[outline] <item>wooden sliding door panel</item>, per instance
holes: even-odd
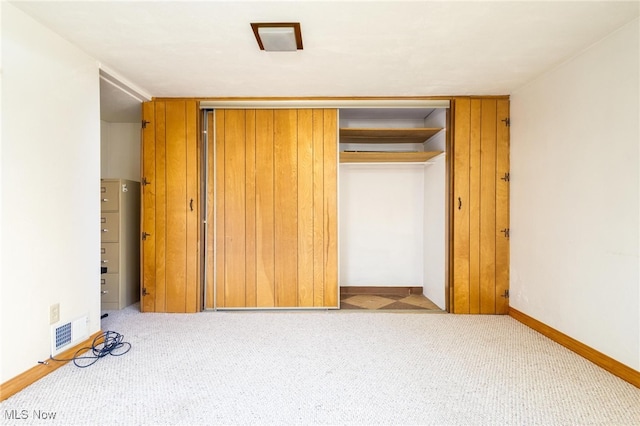
[[[509,240],[502,231],[509,228],[509,172],[510,168],[509,159],[509,128],[499,121],[497,125],[496,148],[496,220],[496,240],[495,283],[496,313],[501,314],[508,313],[509,304],[507,294],[509,287]],[[509,102],[505,100],[497,100],[497,119],[501,120],[505,117],[509,117]]]
[[[298,111],[297,148],[298,146],[297,159],[298,180],[297,209],[298,232],[297,236],[298,250],[297,257],[298,263],[297,267],[298,283],[297,295],[298,299],[297,306],[302,307],[312,307],[314,303],[313,285],[314,267],[314,213],[313,180],[314,176],[313,169],[313,111],[308,109]]]
[[[216,217],[216,269],[217,307],[290,307],[337,306],[337,226],[336,221],[337,123],[335,110],[283,110],[216,110]]]
[[[275,248],[274,244],[275,236],[274,171],[274,110],[256,110],[255,140],[256,146],[256,180],[255,184],[256,194],[256,306],[265,307],[275,307]]]
[[[224,300],[227,307],[245,307],[245,286],[246,272],[245,268],[246,244],[246,227],[245,214],[246,210],[245,157],[245,110],[227,110],[226,114],[225,127],[225,172],[224,176],[225,216],[224,228],[225,248]]]
[[[143,205],[142,224],[143,239],[142,248],[142,310],[146,312],[194,312],[200,309],[199,206],[199,186],[198,107],[196,101],[158,101],[145,103],[143,107],[143,117],[146,124],[143,128],[142,159],[142,201]]]
[[[256,174],[256,110],[247,110],[245,114],[245,210],[245,256],[246,260],[245,265],[245,307],[257,307],[256,279]]]
[[[313,306],[319,307],[324,306],[324,291],[325,281],[324,270],[325,252],[324,241],[325,237],[324,226],[324,126],[325,110],[313,110],[313,156],[312,160],[313,186],[313,282]]]
[[[298,170],[297,165],[297,110],[275,110],[274,115],[274,158],[275,180],[275,209],[277,213],[275,217],[275,266],[276,288],[276,307],[282,307],[297,306],[297,261],[298,247],[297,187]]]
[[[225,256],[226,252],[225,239],[225,165],[226,161],[225,154],[225,144],[226,146],[225,134],[226,110],[215,110],[215,154],[216,161],[214,170],[216,183],[215,192],[215,226],[216,232],[215,265],[216,287],[215,285],[216,296],[215,305],[221,307],[225,307]]]
[[[337,195],[338,191],[337,184],[337,151],[338,147],[337,134],[337,110],[326,109],[324,113],[324,151],[323,155],[324,161],[324,231],[325,240],[324,247],[324,307],[338,307],[338,254]]]
[[[209,112],[206,117],[207,123],[207,144],[205,166],[208,170],[206,178],[206,205],[210,207],[204,212],[207,225],[205,239],[205,260],[207,265],[206,269],[205,284],[205,302],[204,307],[207,309],[214,309],[214,297],[215,282],[214,275],[215,269],[214,265],[215,253],[215,236],[216,234],[214,224],[216,223],[214,215],[215,197],[215,171],[209,166],[214,164],[215,152],[215,147],[214,143],[215,135],[215,118],[213,112]]]
[[[453,168],[453,187],[454,191],[453,222],[454,231],[452,245],[453,269],[452,273],[453,287],[453,300],[452,313],[469,313],[470,279],[470,218],[469,211],[470,157],[471,104],[468,98],[455,99],[454,122]]]

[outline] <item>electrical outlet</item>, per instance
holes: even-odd
[[[60,307],[59,303],[57,303],[50,306],[50,324],[54,324],[60,321]]]

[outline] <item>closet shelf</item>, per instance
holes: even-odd
[[[340,128],[340,143],[421,143],[432,137],[443,128]]]
[[[424,162],[442,153],[442,151],[410,152],[363,152],[340,152],[340,163],[365,163],[388,162]]]

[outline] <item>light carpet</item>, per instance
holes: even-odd
[[[160,424],[191,425],[232,424],[368,424],[507,425],[640,425],[640,390],[506,316],[462,316],[443,314],[319,311],[295,312],[209,312],[194,314],[140,314],[135,306],[111,314],[102,321],[102,329],[120,332],[133,347],[125,356],[104,358],[85,370],[68,364],[0,404],[3,424],[54,424],[73,425]],[[24,420],[6,419],[6,412],[26,410],[30,416]],[[37,420],[33,414],[36,410],[55,413],[55,420]]]

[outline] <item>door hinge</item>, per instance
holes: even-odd
[[[148,181],[146,177],[143,177],[141,183],[142,186],[145,186],[151,183],[152,182]]]
[[[508,117],[503,119],[500,121],[504,122],[506,127],[510,127],[510,117]]]
[[[504,173],[503,177],[499,178],[502,180],[506,182],[510,182],[510,173],[508,172],[506,173]]]
[[[142,123],[142,129],[146,129],[148,123],[149,125],[151,122],[146,120],[142,120],[141,125]]]
[[[506,289],[502,295],[500,295],[502,296],[500,297],[509,298],[509,289]]]
[[[147,296],[149,294],[146,289],[146,287],[142,287],[142,296]]]
[[[151,234],[144,232],[143,233],[142,231],[141,238],[144,242],[147,238],[147,237],[151,236]]]
[[[500,231],[500,232],[504,233],[505,238],[509,238],[510,236],[510,229],[508,228],[506,228]]]

